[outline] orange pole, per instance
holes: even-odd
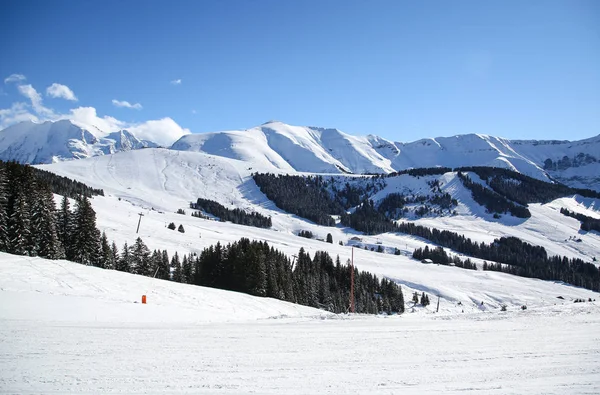
[[[146,304],[147,298],[146,300],[146,295],[142,295],[142,304]]]

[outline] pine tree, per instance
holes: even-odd
[[[33,233],[33,244],[36,254],[47,259],[59,259],[64,258],[64,250],[58,236],[56,228],[56,209],[53,194],[49,187],[43,185],[37,192],[32,204],[31,229]]]
[[[130,250],[127,243],[125,241],[122,251],[120,258],[119,258],[116,266],[116,270],[124,272],[131,272],[131,259]]]
[[[107,237],[105,232],[102,232],[101,241],[101,250],[100,267],[108,269],[113,269],[115,264],[113,257],[113,253],[109,245]]]
[[[173,273],[172,280],[176,282],[182,282],[182,269],[178,254],[177,251],[172,258],[171,262],[171,266],[173,269]]]
[[[178,228],[178,231],[182,233],[186,233],[185,232],[184,228],[182,224],[180,224]]]
[[[100,233],[96,227],[96,215],[87,197],[83,196],[79,200],[74,216],[74,231],[73,235],[75,251],[74,252],[74,261],[88,265],[94,265],[98,263],[100,254]]]
[[[157,274],[157,277],[162,279],[169,280],[171,279],[171,274],[169,259],[168,253],[164,249],[161,255],[161,262],[159,270]]]
[[[74,259],[74,252],[72,236],[74,223],[73,222],[73,216],[70,210],[70,206],[69,199],[65,196],[63,196],[59,210],[57,214],[57,234],[65,253],[67,259],[72,260]]]
[[[182,275],[181,273],[182,280],[181,282],[189,284],[191,284],[192,280],[192,266],[191,257],[188,258],[188,256],[184,255],[182,263]]]
[[[145,244],[139,236],[131,248],[131,273],[147,276],[151,275],[150,260],[150,252],[148,248]]]
[[[116,244],[113,240],[111,247],[111,258],[112,266],[106,268],[109,269],[116,270],[119,263],[119,257],[120,257],[118,249]]]
[[[9,247],[8,220],[8,207],[7,178],[6,171],[4,167],[0,167],[0,251],[8,251]]]
[[[8,232],[10,243],[10,247],[9,252],[20,255],[29,255],[31,251],[30,240],[31,235],[30,228],[30,212],[26,197],[23,191],[19,190],[16,195],[13,204],[12,214],[9,219],[9,227]]]

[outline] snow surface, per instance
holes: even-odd
[[[505,313],[492,308],[465,313],[442,312],[434,315],[429,309],[397,316],[332,315],[318,310],[274,300],[207,288],[184,285],[61,261],[14,256],[2,253],[0,259],[0,392],[25,394],[42,393],[169,393],[238,394],[253,393],[276,394],[404,393],[495,394],[595,394],[600,392],[600,345],[597,328],[600,323],[599,302],[572,303],[571,296],[599,296],[590,292],[557,284],[529,291],[554,302],[543,305],[532,305],[525,311],[510,307]],[[520,280],[505,283],[508,294]],[[136,303],[142,294],[148,295],[148,304]],[[567,299],[556,299],[555,292],[561,292]]]
[[[323,227],[279,210],[263,195],[250,177],[253,171],[282,171],[268,161],[250,165],[240,160],[202,153],[159,149],[147,149],[39,166],[104,190],[106,196],[92,198],[99,228],[120,247],[140,237],[150,248],[183,254],[197,252],[218,242],[226,244],[244,237],[263,241],[291,256],[302,247],[311,254],[322,249],[346,262],[352,256],[352,246],[383,247],[387,254],[354,248],[355,266],[395,281],[402,285],[407,311],[401,316],[334,315],[307,307],[225,291],[185,285],[71,263],[0,254],[0,392],[15,393],[292,393],[373,393],[600,394],[599,302],[573,303],[574,299],[600,299],[600,294],[561,283],[512,276],[504,273],[465,270],[454,267],[423,264],[409,257],[414,248],[426,246],[425,240],[401,234],[366,236],[345,227]],[[579,222],[558,213],[561,206],[589,215],[598,215],[599,201],[576,196],[559,199],[546,205],[531,205],[531,219],[491,218],[472,199],[453,172],[440,176],[391,178],[377,199],[392,191],[429,191],[428,181],[439,179],[443,190],[459,200],[458,215],[419,219],[417,223],[452,230],[486,243],[501,235],[512,235],[545,247],[549,252],[588,259],[600,255],[600,236],[595,232],[579,233]],[[273,228],[262,229],[190,217],[189,202],[199,197],[272,216]],[[425,308],[409,303],[413,291],[428,293],[433,303]],[[297,237],[298,230],[310,230],[321,239],[331,232],[334,244]],[[185,234],[167,229],[168,222],[184,225]],[[139,213],[143,213],[140,231],[136,233]],[[142,294],[149,296],[147,305],[139,303]],[[174,213],[178,208],[187,209],[187,216]],[[574,234],[583,242],[566,240]],[[435,312],[438,294],[440,298],[439,313]],[[402,255],[391,254],[397,247]]]
[[[39,167],[83,182],[95,188],[102,188],[111,198],[95,198],[92,203],[97,211],[99,226],[120,243],[133,241],[132,236],[120,236],[122,229],[137,225],[138,212],[146,213],[143,222],[155,221],[156,226],[165,226],[171,221],[184,224],[187,231],[181,250],[190,246],[204,247],[219,240],[235,241],[241,237],[252,237],[257,239],[274,241],[288,248],[288,253],[295,253],[306,243],[313,250],[326,249],[334,254],[348,255],[347,248],[294,237],[301,230],[309,230],[322,240],[331,232],[336,244],[340,240],[345,244],[354,236],[360,235],[368,246],[380,241],[391,251],[397,248],[408,254],[415,248],[427,245],[421,240],[404,234],[386,234],[378,236],[362,236],[359,232],[339,226],[335,228],[323,227],[280,210],[258,189],[251,176],[254,171],[282,172],[267,164],[262,167],[250,167],[243,161],[195,152],[178,151],[163,149],[144,149],[82,160],[57,163]],[[465,235],[475,241],[488,243],[501,236],[515,236],[532,244],[542,246],[551,254],[579,258],[589,261],[594,257],[600,260],[600,235],[596,232],[583,232],[579,230],[579,220],[561,215],[559,209],[563,207],[592,216],[599,216],[600,201],[596,199],[584,199],[577,195],[543,205],[535,204],[529,205],[533,216],[527,220],[505,215],[496,220],[472,199],[470,191],[465,188],[453,172],[440,176],[412,177],[405,175],[385,179],[388,186],[373,197],[376,201],[393,192],[414,193],[422,194],[431,189],[426,182],[439,179],[443,190],[458,200],[457,216],[432,217],[416,220],[417,224],[449,230]],[[189,202],[195,202],[199,197],[216,201],[230,208],[240,208],[272,217],[273,227],[267,230],[208,221],[190,217]],[[161,242],[172,248],[171,235],[153,232],[152,236],[160,239],[153,248],[161,248]],[[171,214],[180,208],[187,210],[188,216]],[[575,236],[583,241],[578,242],[571,240]],[[118,198],[133,205],[122,204]]]

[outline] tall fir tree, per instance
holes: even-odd
[[[171,262],[171,266],[173,270],[173,273],[172,280],[176,282],[182,282],[182,269],[181,264],[178,253],[176,252],[173,256]]]
[[[8,223],[8,196],[7,185],[8,181],[6,171],[4,167],[0,167],[0,251],[7,251],[9,246]]]
[[[139,236],[131,248],[131,273],[138,274],[146,276],[150,276],[151,267],[150,262],[150,251]]]
[[[122,250],[121,255],[117,261],[116,270],[124,272],[131,272],[131,261],[130,248],[129,248],[127,243],[125,242],[123,247]]]
[[[8,222],[9,225],[8,232],[10,244],[9,252],[20,255],[29,255],[31,251],[31,245],[30,241],[31,237],[30,224],[30,212],[25,193],[21,188],[16,195],[13,202],[12,213]]]
[[[32,203],[31,214],[31,229],[33,233],[33,245],[36,255],[50,259],[59,259],[64,258],[64,250],[60,241],[56,228],[56,210],[53,193],[48,186],[40,186],[36,192]]]
[[[72,241],[73,225],[74,225],[69,200],[66,196],[63,196],[57,215],[57,235],[62,245],[67,259],[73,260],[74,256],[74,250]]]
[[[101,255],[100,262],[99,266],[106,269],[114,269],[114,264],[113,255],[105,232],[102,232],[101,241]]]
[[[96,214],[92,207],[88,198],[84,196],[79,198],[77,206],[74,215],[74,232],[72,236],[74,240],[73,244],[75,248],[74,255],[74,261],[88,265],[98,265],[100,258],[100,233],[96,226]]]

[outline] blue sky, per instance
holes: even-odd
[[[47,119],[71,116],[97,122],[108,128],[156,121],[155,128],[183,128],[196,132],[249,128],[274,118],[290,124],[335,127],[352,134],[376,134],[395,141],[469,133],[484,133],[512,138],[577,139],[600,134],[600,1],[585,1],[328,1],[63,1],[15,1],[3,3],[0,18],[2,58],[0,65],[0,121],[3,126],[28,117]]]

